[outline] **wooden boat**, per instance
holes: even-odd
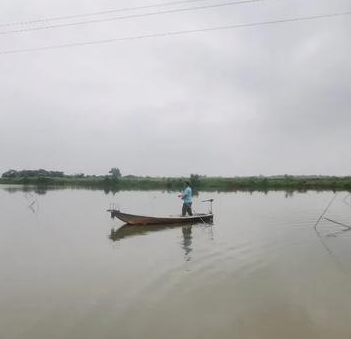
[[[117,218],[130,225],[167,225],[171,224],[200,223],[209,223],[213,221],[213,213],[205,214],[195,214],[192,216],[187,216],[183,217],[181,216],[159,217],[144,216],[138,215],[127,214],[115,209],[109,209],[108,212],[110,212],[112,218]]]

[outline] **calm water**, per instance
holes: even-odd
[[[177,214],[181,208],[177,193],[149,192],[121,192],[114,195],[99,191],[79,190],[57,190],[39,194],[1,186],[0,192],[0,338],[53,339],[139,338],[148,339],[210,338],[229,339],[351,338],[351,232],[339,232],[344,228],[323,219],[318,228],[320,236],[313,230],[313,224],[333,196],[332,192],[315,192],[287,194],[283,192],[255,193],[201,193],[194,201],[195,211],[206,211],[207,207],[199,201],[213,196],[215,219],[214,226],[200,225],[159,229],[142,228],[139,232],[117,230],[123,223],[111,219],[106,211],[111,202],[116,202],[124,211],[150,215]],[[325,217],[351,225],[350,198],[343,200],[347,192],[339,194]]]

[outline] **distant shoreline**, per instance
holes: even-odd
[[[351,176],[344,177],[326,176],[292,176],[286,175],[269,177],[260,176],[227,178],[223,177],[211,177],[193,176],[189,179],[184,177],[140,177],[132,176],[116,178],[109,176],[91,176],[77,177],[73,176],[53,177],[39,176],[41,177],[30,177],[0,178],[0,184],[18,185],[22,185],[26,186],[31,185],[43,187],[47,186],[68,187],[77,187],[106,190],[110,191],[127,190],[180,190],[184,181],[188,180],[193,188],[200,191],[258,191],[281,190],[330,190],[337,191],[344,190],[351,191]]]

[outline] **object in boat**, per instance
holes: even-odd
[[[108,212],[110,212],[112,218],[117,218],[130,225],[166,225],[173,224],[196,223],[209,223],[213,221],[213,213],[203,214],[195,214],[191,216],[185,216],[183,217],[179,216],[161,217],[157,217],[136,215],[124,213],[118,210],[114,209],[109,209]]]

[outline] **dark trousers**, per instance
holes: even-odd
[[[192,203],[183,203],[182,210],[182,216],[185,216],[187,212],[190,215],[188,216],[192,216],[192,209],[191,207]]]

